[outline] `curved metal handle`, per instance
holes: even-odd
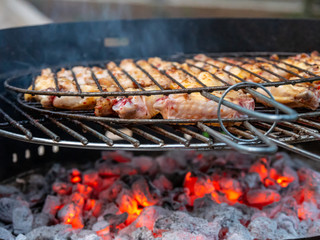
[[[205,97],[219,103],[219,105],[223,104],[224,105],[235,110],[243,113],[251,117],[254,117],[268,122],[289,121],[295,121],[298,117],[298,113],[294,110],[274,100],[272,94],[263,86],[259,84],[255,83],[243,82],[244,83],[239,83],[231,86],[226,90],[220,98],[206,91],[202,91],[201,94]],[[257,98],[259,98],[279,110],[287,114],[268,114],[250,110],[228,101],[224,100],[224,98],[230,90],[241,87],[247,87],[251,86],[258,87],[262,88],[270,97],[270,98],[249,88],[245,88],[246,91],[253,95]]]
[[[245,120],[244,125],[264,143],[268,146],[266,147],[255,147],[247,145],[242,145],[233,141],[219,132],[214,130],[206,125],[200,122],[197,125],[200,129],[206,132],[213,137],[218,140],[225,143],[232,148],[240,152],[245,153],[272,154],[276,152],[277,152],[278,148],[276,144],[275,144],[267,137],[259,131],[247,121],[246,122]]]

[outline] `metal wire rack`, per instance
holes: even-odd
[[[21,94],[13,96],[6,94],[0,96],[0,113],[4,120],[0,125],[0,135],[24,141],[42,144],[94,149],[156,150],[183,149],[222,149],[231,147],[243,152],[270,153],[277,151],[276,145],[286,148],[314,159],[320,160],[320,157],[292,146],[291,144],[302,142],[314,141],[320,138],[320,122],[316,119],[320,114],[320,109],[312,112],[307,112],[303,109],[297,112],[255,91],[250,85],[246,85],[246,80],[240,78],[226,69],[221,70],[243,82],[242,86],[230,86],[212,74],[216,78],[226,85],[217,87],[208,87],[202,83],[202,88],[186,88],[180,84],[180,89],[164,89],[147,71],[143,70],[147,75],[161,90],[147,91],[131,76],[125,72],[138,87],[139,91],[127,91],[121,86],[116,77],[109,73],[119,86],[120,92],[104,92],[93,72],[92,76],[100,92],[82,92],[75,75],[73,75],[78,91],[74,92],[65,92],[59,91],[58,80],[55,73],[56,91],[38,91],[34,90],[36,72],[34,71],[15,76],[6,80],[4,84],[7,89],[22,93],[61,96],[121,96],[186,93],[199,92],[205,97],[244,113],[250,117],[234,119],[223,119],[222,121],[227,124],[230,134],[223,134],[220,127],[213,127],[222,119],[205,119],[201,120],[185,119],[172,120],[162,119],[124,119],[94,116],[92,111],[81,111],[76,112],[47,109],[43,109],[39,103],[24,101]],[[255,111],[250,111],[216,96],[211,92],[231,89],[229,87],[236,89],[241,88],[256,97],[268,102],[275,108],[256,107]],[[289,64],[289,68],[296,68],[312,77],[305,78],[287,69],[283,69],[296,76],[295,80],[288,81],[275,73],[271,73],[280,79],[274,82],[258,75],[256,77],[260,78],[262,87],[318,81],[320,76]],[[231,55],[239,61],[262,61],[258,56],[267,56],[271,53],[239,53]],[[182,63],[193,55],[183,55],[169,58]],[[152,67],[175,82],[180,83],[163,71],[154,66]],[[230,55],[230,54],[209,55],[218,61],[226,62],[218,57]],[[267,60],[270,65],[282,70],[275,60]],[[236,141],[232,138],[231,133],[239,137],[241,141]],[[265,135],[271,127],[273,131],[266,137]],[[11,117],[12,109],[16,113],[15,118]],[[33,87],[30,91],[26,88],[30,83]],[[90,63],[94,65],[105,66],[100,63]],[[278,114],[276,110],[280,110],[286,114]],[[256,74],[249,70],[243,69],[251,74]],[[201,82],[197,77],[192,76],[196,81]],[[119,139],[115,141],[110,134]],[[244,141],[252,138],[256,141]],[[270,124],[277,121],[277,126]],[[231,65],[242,66],[227,62]],[[295,122],[289,122],[299,119]]]

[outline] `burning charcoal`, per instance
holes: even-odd
[[[82,197],[83,195],[84,199],[86,199],[90,198],[93,192],[93,188],[89,186],[83,184],[77,183],[79,184],[74,185],[72,190],[74,191],[72,192],[76,192],[82,194]]]
[[[59,195],[66,195],[70,194],[72,189],[72,185],[68,183],[60,182],[55,182],[52,186],[53,191]]]
[[[300,205],[298,207],[298,214],[299,218],[304,220],[306,219],[310,219],[315,220],[319,218],[320,211],[317,207],[313,202],[309,202],[305,201]]]
[[[101,240],[101,239],[95,232],[88,230],[82,230],[78,232],[71,235],[70,240]]]
[[[107,221],[101,220],[103,221],[99,221],[94,224],[93,223],[92,230],[96,232],[106,228],[106,227],[110,226],[110,223]]]
[[[253,164],[251,166],[249,170],[250,173],[254,172],[259,174],[260,178],[260,180],[262,183],[264,179],[268,177],[267,160],[266,158],[262,158],[258,161],[257,161]]]
[[[60,224],[59,225],[49,226],[45,226],[34,229],[26,235],[27,239],[30,240],[49,239],[54,239],[65,240],[69,239],[71,235],[72,228],[70,225],[66,225]]]
[[[100,221],[104,220],[104,217],[102,216],[109,214],[117,214],[119,211],[119,209],[114,203],[111,203],[107,204],[104,208],[104,210],[98,219]]]
[[[99,175],[102,177],[119,177],[121,174],[121,170],[118,165],[106,164],[105,164],[99,167]]]
[[[29,177],[28,182],[27,197],[30,203],[32,203],[36,204],[40,201],[44,199],[49,189],[45,178],[41,175],[37,174],[34,174]]]
[[[16,187],[8,185],[0,185],[0,198],[5,197],[9,197],[13,195],[19,195],[21,194],[20,189],[19,191]]]
[[[119,225],[119,224],[123,223],[127,220],[128,216],[128,213],[125,212],[125,213],[117,215],[113,214],[107,214],[103,216],[104,218],[110,225],[115,226]]]
[[[101,189],[102,181],[97,171],[89,170],[83,173],[83,181],[82,179],[83,184],[90,186],[95,189],[98,190],[100,190]]]
[[[232,165],[234,168],[239,169],[248,169],[252,164],[253,160],[256,161],[256,156],[252,155],[252,156],[246,154],[242,154],[238,152],[234,151],[230,151],[226,152],[221,152],[222,155],[225,159],[226,157],[227,165]]]
[[[277,226],[278,224],[278,229],[282,229],[286,231],[286,232],[292,236],[298,236],[297,231],[299,223],[299,219],[295,217],[291,216],[288,216],[283,213],[279,213],[277,217],[276,215]]]
[[[118,205],[121,212],[126,212],[130,214],[140,214],[141,210],[139,209],[138,208],[138,204],[130,190],[126,189],[122,189],[122,190],[118,195],[116,202]]]
[[[293,182],[297,183],[298,179],[297,173],[293,171],[290,167],[286,166],[284,166],[283,169],[282,169],[278,171],[274,168],[271,168],[269,172],[270,179],[273,180],[274,183],[272,187],[274,188],[275,190],[278,185],[278,191],[282,186],[282,188],[286,188],[287,187]]]
[[[147,228],[145,227],[139,227],[141,228],[136,228],[138,229],[134,231],[131,235],[133,239],[146,240],[151,240],[156,239],[153,236],[152,232]]]
[[[189,194],[192,195],[194,194],[194,187],[196,182],[198,178],[195,176],[190,172],[188,172],[185,176],[185,177],[183,185],[185,189],[186,187],[189,191]]]
[[[78,169],[74,168],[70,171],[69,176],[69,181],[74,184],[76,183],[80,183],[82,180],[81,172]]]
[[[176,231],[172,231],[164,232],[162,235],[162,239],[169,240],[178,240],[176,239],[183,240],[191,240],[189,239],[203,240],[216,239],[214,238],[209,238],[201,234],[195,233],[186,232],[182,230],[178,230]]]
[[[85,211],[90,211],[90,214],[96,217],[98,217],[100,214],[102,210],[102,205],[101,201],[93,199],[87,199],[84,208]]]
[[[253,214],[254,214],[259,211],[258,209],[254,208],[251,207],[244,204],[238,203],[236,203],[232,206],[241,212],[242,214],[241,220],[239,221],[243,220],[247,220],[250,221]]]
[[[227,240],[253,240],[253,238],[250,234],[246,227],[239,223],[235,223],[230,227],[229,228],[227,235]]]
[[[141,227],[145,227],[149,229],[149,230],[153,230],[155,222],[156,222],[159,217],[163,217],[164,218],[169,215],[170,212],[167,210],[157,206],[151,206],[143,209],[143,210],[136,220],[128,226],[120,231],[120,234],[131,234],[137,228]]]
[[[289,196],[284,196],[286,197],[283,197],[281,201],[280,201],[278,205],[281,207],[280,212],[282,212],[289,216],[295,216],[296,218],[298,211],[298,205],[296,201],[293,197]],[[274,214],[275,215],[271,215],[268,217],[273,217],[276,215]],[[275,204],[277,204],[276,202]]]
[[[102,181],[101,191],[108,189],[118,178],[116,177],[109,177],[107,178],[103,178]]]
[[[134,197],[141,206],[145,207],[149,206],[154,205],[156,204],[158,200],[155,196],[150,193],[149,187],[145,179],[143,178],[141,178],[137,180],[132,184],[132,190]]]
[[[285,230],[280,228],[281,229],[277,229],[275,239],[294,239],[298,237],[290,234]]]
[[[212,182],[209,178],[199,177],[197,177],[197,179],[194,185],[194,195],[198,198],[204,197],[206,194],[210,194],[211,196],[214,192],[215,194],[215,189]]]
[[[96,234],[101,237],[101,238],[105,240],[105,239],[108,240],[110,239],[111,240],[112,238],[110,230],[110,226],[106,226],[106,227],[101,229],[101,230],[96,231]]]
[[[0,227],[0,239],[7,240],[15,240],[14,236],[7,230],[4,228]]]
[[[194,169],[197,169],[201,171],[202,172],[207,172],[209,168],[213,165],[213,158],[212,154],[211,157],[209,154],[209,156],[204,153],[199,153],[201,154],[198,154],[192,158],[192,164]]]
[[[258,189],[254,190],[249,190],[246,195],[247,200],[250,205],[253,206],[258,207],[262,207],[271,204],[271,203],[280,201],[281,197],[276,191],[269,189]]]
[[[312,224],[312,225],[307,231],[308,236],[315,236],[320,235],[320,220],[316,220],[318,221],[314,221]]]
[[[261,183],[260,179],[260,175],[258,173],[254,172],[250,173],[247,173],[244,179],[245,185],[246,183],[247,188],[252,189],[257,188]]]
[[[82,228],[83,226],[83,220],[81,214],[81,208],[75,204],[73,203],[72,203],[65,205],[58,213],[58,217],[61,222],[65,224],[71,224],[73,228]]]
[[[55,216],[57,211],[59,210],[61,202],[60,203],[60,198],[56,196],[48,195],[46,198],[44,205],[42,209],[42,212],[48,214],[52,214],[50,215]]]
[[[132,236],[127,235],[119,235],[121,236],[116,236],[115,240],[136,240],[131,237]]]
[[[202,235],[209,239],[218,239],[218,236],[220,229],[216,223],[210,223],[204,219],[193,217],[186,213],[177,211],[179,212],[174,212],[168,216],[160,216],[156,221],[154,225],[154,232],[161,232],[169,230],[170,231],[182,231],[192,233],[198,235]]]
[[[260,240],[264,240],[273,239],[275,238],[275,234],[277,227],[277,223],[271,219],[266,217],[260,217],[256,218],[249,224],[248,229],[253,237]]]
[[[106,178],[113,177],[117,177],[127,175],[133,175],[137,173],[137,172],[131,165],[123,163],[121,164],[117,164],[117,165],[105,163],[99,167],[99,175],[102,177]]]
[[[105,160],[113,160],[121,163],[124,162],[130,162],[133,157],[133,154],[131,152],[125,151],[114,151],[116,152],[108,151],[104,151],[100,154],[102,154],[102,158]]]
[[[156,163],[157,162],[162,173],[165,173],[170,174],[175,172],[180,169],[180,165],[174,158],[166,156],[160,156],[155,159]]]
[[[238,181],[234,179],[230,178],[225,178],[225,177],[220,179],[219,183],[220,189],[221,187],[221,192],[223,192],[229,201],[234,202],[238,200],[242,194],[242,190],[240,185]]]
[[[85,200],[82,194],[78,193],[79,192],[74,192],[70,197],[72,203],[73,203],[81,209],[83,209],[85,201]]]
[[[153,181],[154,186],[162,192],[172,190],[173,188],[172,183],[163,175],[161,175]]]
[[[242,212],[237,209],[236,208],[225,203],[218,204],[214,202],[210,202],[207,200],[206,202],[207,206],[201,207],[201,203],[197,201],[197,207],[194,207],[194,214],[195,216],[203,218],[209,221],[213,221],[216,218],[220,218],[224,220],[224,222],[231,222],[240,221],[243,217],[243,216]]]
[[[25,235],[21,234],[19,234],[16,238],[15,240],[27,240],[27,237]]]
[[[299,236],[311,236],[308,234],[308,230],[312,228],[313,223],[315,223],[318,221],[312,222],[309,220],[303,220],[299,222],[299,226],[298,231],[297,230]],[[320,229],[320,225],[318,225],[318,229]],[[319,235],[320,233],[318,234],[316,235]]]
[[[67,172],[65,168],[64,168],[59,164],[54,164],[48,172],[45,177],[47,182],[50,184],[54,183],[53,182],[66,180],[68,179],[65,179],[67,175]]]
[[[4,222],[11,223],[12,221],[13,213],[14,209],[20,207],[24,206],[28,206],[28,203],[20,200],[17,200],[9,198],[1,198],[0,201],[0,220]]]
[[[156,162],[153,158],[145,156],[140,156],[142,157],[134,157],[132,160],[132,165],[136,168],[139,173],[143,174],[147,174],[152,175],[156,173],[158,166]]]
[[[320,193],[320,173],[317,172],[310,169],[305,168],[301,168],[298,172],[299,179],[300,181],[305,183],[305,186],[314,191]]]
[[[23,234],[30,232],[32,228],[33,220],[33,216],[30,209],[28,207],[24,206],[23,207],[19,207],[14,209],[13,212],[13,221],[12,219],[14,232],[16,234],[24,233]]]
[[[52,217],[51,213],[50,215],[46,213],[41,212],[41,213],[34,214],[33,226],[31,227],[35,228],[43,226],[49,225],[50,222],[52,218]]]

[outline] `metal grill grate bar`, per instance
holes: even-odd
[[[84,145],[87,145],[89,141],[83,136],[77,132],[65,125],[55,119],[48,116],[46,117],[50,120],[56,125],[70,135],[79,141]]]
[[[204,87],[208,87],[206,85],[195,76],[184,69],[180,68],[178,69],[180,70],[186,74],[187,75],[191,77],[198,83]]]
[[[58,79],[56,70],[54,70],[53,73],[54,80],[56,91],[57,92],[59,92],[60,91]]]
[[[157,137],[138,128],[134,127],[128,127],[128,129],[129,129],[133,132],[151,141],[160,145],[161,146],[165,145],[164,144],[164,141],[161,139]]]
[[[165,90],[164,89],[158,82],[158,81],[155,80],[149,73],[150,72],[148,72],[136,63],[134,63],[137,68],[141,70],[144,74],[146,74],[151,81],[154,81],[152,82],[156,84],[154,85],[157,85],[161,90]]]
[[[73,120],[71,121],[78,125],[84,130],[89,132],[94,136],[101,140],[110,146],[114,145],[113,144],[113,141],[109,138],[106,136],[102,134],[90,127],[77,120]]]
[[[179,131],[180,131],[185,134],[189,135],[194,138],[206,143],[210,146],[214,145],[213,144],[213,141],[209,138],[195,132],[190,130],[191,129],[185,128],[187,127],[176,126],[175,128]]]
[[[102,126],[108,131],[112,132],[113,134],[117,135],[123,139],[129,142],[135,147],[139,147],[140,143],[138,140],[126,134],[121,131],[110,126],[102,122],[98,121],[98,123]]]
[[[320,76],[309,71],[305,69],[303,69],[299,67],[293,65],[285,62],[284,61],[280,61],[272,60],[279,63],[282,63],[292,68],[294,68],[302,72],[304,72],[315,77],[320,77]]]
[[[293,75],[299,78],[304,79],[303,77],[298,74],[294,72],[279,66],[276,64],[272,63],[272,62],[261,58],[257,58],[258,63],[259,62],[262,62],[270,64],[272,66],[284,71]]]
[[[167,75],[166,71],[161,70],[157,68],[157,67],[152,64],[150,64],[153,68],[159,71],[160,73],[168,78],[173,82],[179,86],[180,88],[185,89],[185,87],[179,82],[168,74]]]
[[[293,132],[289,131],[286,130],[279,127],[275,127],[274,130],[282,133],[295,138],[299,138],[300,136],[297,134]],[[262,122],[257,122],[257,124],[267,128],[270,128],[271,126],[270,124]]]
[[[308,134],[315,137],[315,138],[320,139],[320,134],[314,130],[310,128],[305,127],[294,123],[288,122],[281,122],[278,124],[283,125],[289,127]]]
[[[93,69],[90,69],[91,73],[91,76],[93,80],[94,80],[96,85],[100,92],[103,92],[102,86],[100,84],[95,74],[92,70]]]
[[[75,81],[76,87],[79,93],[82,93],[82,91],[77,78],[75,73],[74,72],[72,68],[70,68],[71,73],[72,73],[74,83]]]
[[[117,85],[121,91],[121,92],[125,92],[125,90],[119,82],[118,80],[108,68],[106,68],[106,69],[108,73],[111,77],[113,80]]]
[[[128,72],[123,69],[121,69],[124,74],[137,86],[140,90],[145,91],[145,90],[139,83],[136,79],[131,76]]]
[[[216,79],[227,86],[230,86],[230,84],[220,78],[214,74],[209,71],[208,71],[203,68],[197,66],[193,64],[191,64],[187,62],[186,62],[188,65],[193,67],[197,68],[202,71],[207,72],[214,78]]]
[[[219,59],[217,60],[223,63],[231,65],[247,72],[259,78],[265,82],[271,82],[271,81],[262,76],[255,73],[243,67],[236,64],[230,63],[232,62],[224,61]]]
[[[7,114],[6,113],[1,107],[0,109],[0,113],[6,121],[10,124],[24,133],[28,139],[32,139],[32,134],[29,130],[24,127],[19,123],[13,119]]]
[[[36,127],[48,136],[55,141],[59,141],[60,139],[61,138],[43,125],[41,124],[33,118],[28,114],[15,105],[15,104],[7,99],[2,95],[0,95],[0,99],[4,101],[5,102],[30,121],[31,124]]]
[[[173,139],[173,140],[183,144],[187,147],[189,146],[190,142],[188,140],[177,135],[162,128],[155,126],[149,126],[147,127],[151,129],[156,132],[157,132],[165,137],[167,137]]]

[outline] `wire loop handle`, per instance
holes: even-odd
[[[250,85],[260,87],[269,95],[271,99],[275,100],[269,90],[262,86],[256,83],[239,83],[237,84],[232,86],[225,91],[221,97],[219,102],[217,111],[217,115],[220,125],[220,126],[225,133],[234,139],[238,141],[249,142],[253,142],[258,140],[258,136],[253,137],[255,138],[249,139],[241,139],[237,137],[230,133],[224,125],[221,116],[221,107],[223,100],[228,93],[233,89],[239,86],[240,85]],[[275,120],[272,125],[268,131],[263,135],[267,136],[270,132],[274,131],[273,130],[276,126],[277,122]],[[279,114],[279,110],[277,107],[275,110],[277,115]]]

